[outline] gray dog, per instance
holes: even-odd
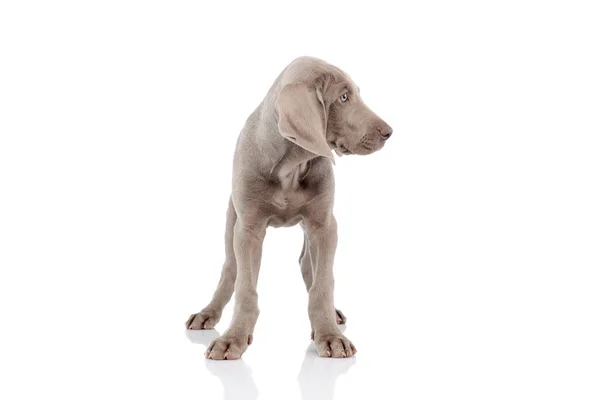
[[[299,259],[309,298],[308,310],[317,351],[321,357],[350,357],[356,353],[356,348],[341,332],[337,324],[346,322],[343,314],[334,308],[334,288],[333,265],[337,241],[337,224],[332,212],[334,200],[333,149],[338,155],[353,154],[366,155],[381,149],[392,134],[392,128],[368,108],[361,99],[357,85],[341,70],[316,58],[302,57],[293,61],[278,77],[260,105],[249,117],[239,136],[234,157],[232,193],[229,203],[225,238],[226,258],[218,285],[211,301],[201,312],[191,315],[186,324],[187,329],[210,329],[215,326],[235,290],[236,294],[233,318],[229,329],[211,343],[205,352],[208,358],[218,360],[240,358],[251,342],[254,328],[259,314],[257,288],[263,240],[268,226],[280,227],[300,224],[304,232],[304,245]]]

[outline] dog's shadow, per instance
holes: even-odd
[[[308,346],[298,377],[298,381],[301,394],[303,400],[332,400],[334,396],[336,380],[342,374],[347,372],[356,361],[355,357],[343,359],[332,359],[319,357],[313,342]],[[204,359],[205,365],[209,371],[220,379],[224,390],[223,400],[257,400],[259,392],[252,375],[252,370],[242,359],[230,361],[219,361]],[[186,330],[186,335],[191,342],[208,346],[212,340],[220,336],[219,331],[212,330]],[[345,331],[345,326],[341,325],[341,330]]]

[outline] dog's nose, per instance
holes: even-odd
[[[390,138],[393,132],[393,130],[390,126],[386,124],[385,126],[381,127],[378,128],[378,131],[385,141],[386,140]]]

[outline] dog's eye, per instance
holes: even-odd
[[[342,103],[345,103],[348,99],[348,93],[345,93],[339,98]]]

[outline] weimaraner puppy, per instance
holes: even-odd
[[[316,58],[300,57],[286,67],[276,80],[260,105],[249,117],[239,136],[234,154],[232,192],[228,208],[225,238],[226,258],[218,285],[211,301],[201,312],[191,315],[186,324],[187,329],[210,329],[215,326],[235,290],[235,305],[231,326],[208,346],[205,357],[216,360],[239,359],[252,341],[253,331],[259,314],[257,288],[263,240],[268,226],[279,227],[300,224],[304,232],[304,243],[299,262],[309,298],[308,311],[317,350],[321,357],[351,357],[357,350],[336,325],[345,321],[343,314],[334,308],[334,288],[333,265],[337,241],[337,224],[332,212],[334,201],[333,149],[338,155],[354,154],[365,155],[380,150],[392,134],[392,128],[367,107],[360,97],[359,88],[342,70]]]

